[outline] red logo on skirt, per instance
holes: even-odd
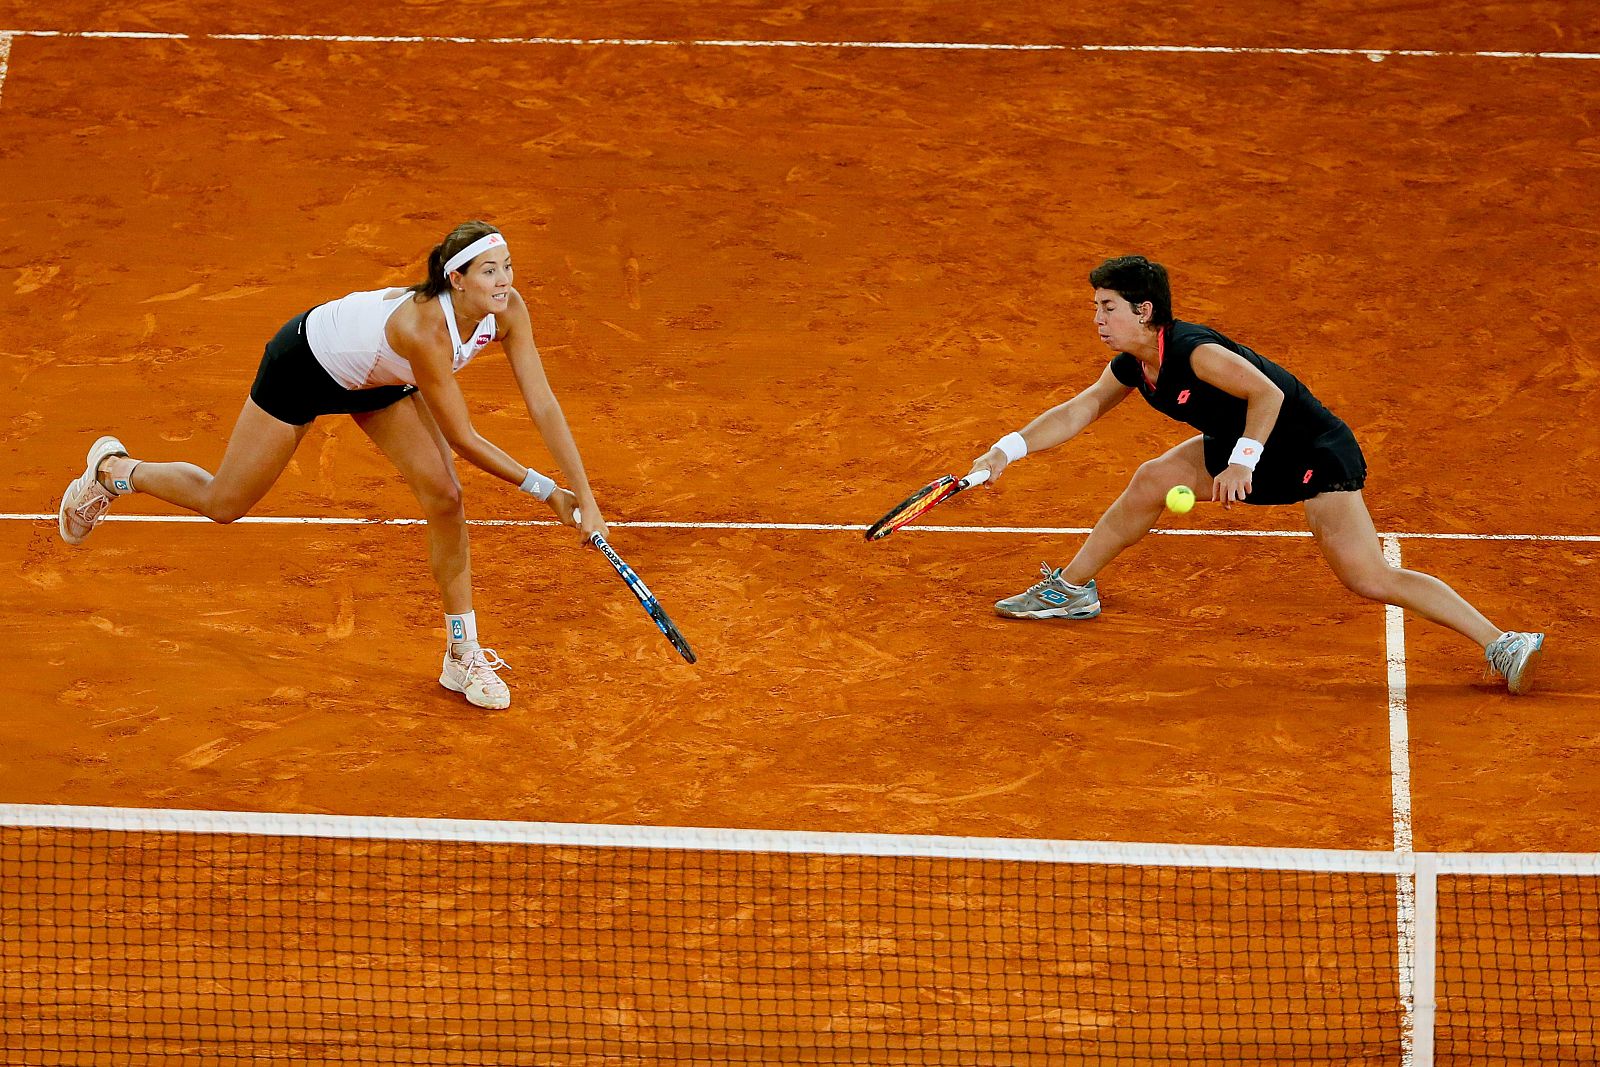
[[[1303,484],[1309,484],[1313,476],[1313,470],[1308,469],[1305,474],[1302,480]]]

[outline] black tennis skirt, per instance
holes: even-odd
[[[305,336],[305,326],[309,311],[287,322],[267,344],[250,393],[251,399],[272,417],[292,425],[304,425],[323,415],[360,413],[381,410],[416,392],[416,386],[392,385],[352,390],[341,386],[317,361]]]
[[[1276,505],[1302,502],[1322,493],[1356,491],[1364,487],[1367,468],[1361,449],[1352,431],[1342,422],[1306,444],[1274,445],[1265,449],[1259,465],[1252,477],[1252,490],[1243,503],[1259,505]],[[1204,441],[1205,460],[1208,471],[1214,477],[1227,468],[1236,440],[1205,436]]]

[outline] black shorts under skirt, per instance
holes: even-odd
[[[364,413],[385,408],[417,391],[412,385],[392,385],[353,390],[342,387],[317,361],[305,337],[305,326],[309,311],[290,319],[268,343],[250,392],[251,399],[272,417],[292,425],[304,425],[323,415]]]
[[[1267,447],[1252,478],[1252,489],[1244,503],[1260,505],[1290,504],[1305,501],[1322,493],[1355,491],[1364,488],[1367,467],[1357,440],[1348,426],[1341,422],[1308,444]],[[1203,441],[1207,471],[1214,477],[1227,468],[1236,440],[1206,436]]]

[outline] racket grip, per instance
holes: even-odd
[[[964,479],[968,487],[974,487],[983,484],[988,481],[991,475],[990,471],[985,469],[975,472]]]
[[[573,513],[574,523],[581,529],[582,516],[580,508],[575,507]],[[598,545],[603,539],[599,533],[595,533],[589,536],[589,542]]]

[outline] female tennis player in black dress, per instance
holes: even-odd
[[[1389,565],[1363,498],[1366,465],[1353,432],[1288,371],[1210,328],[1173,319],[1166,269],[1138,255],[1107,260],[1091,272],[1100,340],[1117,353],[1094,384],[1005,437],[973,464],[972,471],[989,470],[991,486],[1011,461],[1065,443],[1136,390],[1154,409],[1201,432],[1140,467],[1125,491],[1102,516],[1075,557],[1065,568],[1044,568],[1043,580],[1019,595],[997,602],[997,612],[1012,618],[1092,618],[1101,612],[1095,576],[1122,551],[1143,538],[1159,518],[1170,488],[1191,485],[1202,499],[1264,505],[1303,503],[1314,539],[1341,583],[1360,596],[1401,607],[1459,632],[1484,648],[1487,662],[1515,694],[1527,690],[1545,635],[1501,630],[1445,583],[1430,575]]]

